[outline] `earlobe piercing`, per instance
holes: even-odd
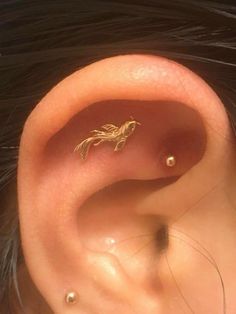
[[[81,159],[85,160],[88,154],[91,145],[96,146],[104,142],[112,142],[116,143],[114,150],[115,151],[119,151],[123,149],[129,136],[134,132],[137,125],[141,125],[142,124],[132,118],[130,119],[132,120],[127,121],[119,127],[113,124],[106,124],[101,127],[102,130],[94,130],[90,132],[94,135],[84,140],[79,144],[75,147],[74,152],[78,151],[80,153]]]
[[[174,167],[176,164],[176,159],[174,155],[168,155],[166,159],[166,166],[170,167]]]
[[[68,292],[65,297],[65,301],[67,304],[71,304],[72,305],[77,303],[78,301],[78,296],[76,292],[72,291],[70,292]]]

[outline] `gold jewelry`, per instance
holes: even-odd
[[[79,151],[81,159],[85,160],[88,154],[88,152],[92,144],[94,145],[92,146],[97,146],[104,142],[115,142],[116,144],[114,150],[115,151],[119,151],[123,149],[129,136],[134,132],[137,125],[141,125],[142,124],[137,121],[135,121],[131,116],[131,120],[127,121],[119,127],[113,124],[106,124],[101,127],[102,130],[94,130],[90,132],[94,135],[90,137],[89,137],[83,141],[75,147],[74,152]]]
[[[166,166],[170,167],[174,167],[176,164],[176,159],[174,155],[168,155],[166,159]]]
[[[70,292],[68,292],[65,297],[65,300],[67,304],[72,304],[70,305],[76,304],[78,300],[78,296],[76,292],[72,291]]]

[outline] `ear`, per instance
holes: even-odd
[[[120,241],[142,233],[152,233],[165,223],[169,223],[181,215],[228,175],[229,165],[233,165],[232,134],[224,107],[214,91],[201,79],[192,72],[181,65],[167,59],[146,55],[125,55],[105,59],[94,63],[70,75],[51,90],[34,109],[25,124],[21,140],[18,173],[18,189],[20,224],[23,249],[27,266],[34,283],[55,313],[89,313],[98,309],[96,313],[104,312],[105,306],[100,299],[104,298],[107,308],[109,296],[115,296],[124,303],[134,299],[142,313],[151,313],[150,308],[160,308],[161,303],[157,290],[153,299],[153,284],[151,289],[147,280],[151,250],[131,261],[127,257],[133,254],[145,242],[141,238],[128,242],[126,246],[119,246]],[[74,151],[76,145],[92,135],[91,130],[100,130],[103,125],[110,123],[118,127],[130,120],[130,116],[141,123],[129,137],[121,151],[114,151],[117,139],[111,138],[106,134],[104,142],[97,146],[91,146],[86,160],[82,160],[79,153]],[[80,293],[80,303],[70,308],[64,301],[65,293],[73,289]],[[176,166],[167,167],[165,162],[170,153],[176,157]]]

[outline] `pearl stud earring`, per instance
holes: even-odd
[[[76,292],[72,291],[70,292],[68,292],[65,297],[65,299],[66,303],[71,305],[76,304],[78,300],[78,296]]]
[[[176,164],[176,159],[174,155],[168,155],[166,159],[166,166],[169,167],[174,167]]]

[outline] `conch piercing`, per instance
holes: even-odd
[[[102,130],[96,130],[90,131],[93,135],[84,140],[79,144],[75,147],[74,152],[78,151],[80,154],[81,159],[85,160],[88,154],[90,148],[93,143],[93,146],[97,146],[104,142],[112,142],[116,143],[114,150],[115,151],[119,151],[123,149],[129,136],[131,136],[135,130],[135,129],[137,125],[141,125],[141,123],[135,120],[131,117],[131,120],[125,122],[119,127],[113,124],[106,124],[101,127]]]
[[[65,301],[66,303],[71,305],[76,304],[78,300],[78,296],[76,292],[72,291],[70,292],[68,292],[65,297]]]
[[[166,166],[170,167],[174,167],[176,164],[176,159],[174,155],[168,155],[166,159]]]

